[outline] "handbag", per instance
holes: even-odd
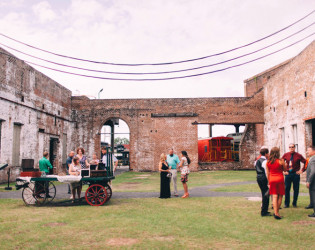
[[[167,178],[171,178],[172,177],[172,173],[170,171],[166,176]]]

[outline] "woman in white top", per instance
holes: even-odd
[[[79,176],[81,171],[81,166],[79,157],[75,156],[73,159],[73,163],[70,165],[69,172],[70,175]],[[82,183],[80,182],[73,182],[75,183],[71,183],[70,185],[72,192],[72,196],[73,200],[72,203],[74,203],[75,199],[75,194],[77,189],[78,198],[80,199],[82,187]]]
[[[189,166],[189,165],[191,161],[186,151],[182,151],[181,153],[182,155],[181,162],[179,164],[179,168],[181,168],[181,181],[183,184],[184,190],[185,192],[182,198],[188,198],[189,196],[187,183],[188,181],[188,174],[190,173]]]

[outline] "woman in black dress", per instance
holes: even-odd
[[[160,195],[159,199],[160,198],[170,198],[171,194],[170,189],[170,178],[167,177],[167,175],[170,171],[170,169],[166,161],[166,155],[164,154],[163,153],[160,157],[159,169],[161,178]]]

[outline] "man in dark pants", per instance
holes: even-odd
[[[300,174],[302,173],[305,166],[305,162],[306,162],[305,158],[300,154],[296,152],[295,151],[295,145],[291,143],[289,146],[289,152],[285,153],[282,157],[282,159],[284,159],[287,166],[288,171],[286,172],[285,173],[285,206],[283,207],[288,208],[290,205],[290,195],[291,185],[293,182],[293,188],[294,194],[292,203],[293,207],[297,207],[297,201],[299,193],[300,178]],[[302,170],[300,170],[301,166],[300,165],[301,161],[304,165],[304,166]]]
[[[262,196],[261,216],[271,216],[269,211],[268,213],[269,201],[269,191],[268,182],[266,174],[266,168],[267,158],[269,155],[269,150],[266,148],[261,148],[260,153],[261,157],[255,162],[255,166],[257,174],[257,182],[261,190]]]
[[[310,158],[309,161],[307,169],[306,185],[309,190],[310,197],[311,203],[310,205],[313,207],[314,211],[314,213],[310,215],[307,216],[311,217],[315,217],[315,146],[311,146],[313,147],[309,147],[307,151]]]

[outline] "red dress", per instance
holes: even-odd
[[[281,164],[280,166],[280,162],[278,158],[272,165],[270,162],[267,162],[267,166],[269,170],[270,174],[269,183],[270,187],[269,194],[272,195],[285,195],[285,186],[284,182],[283,169]]]

